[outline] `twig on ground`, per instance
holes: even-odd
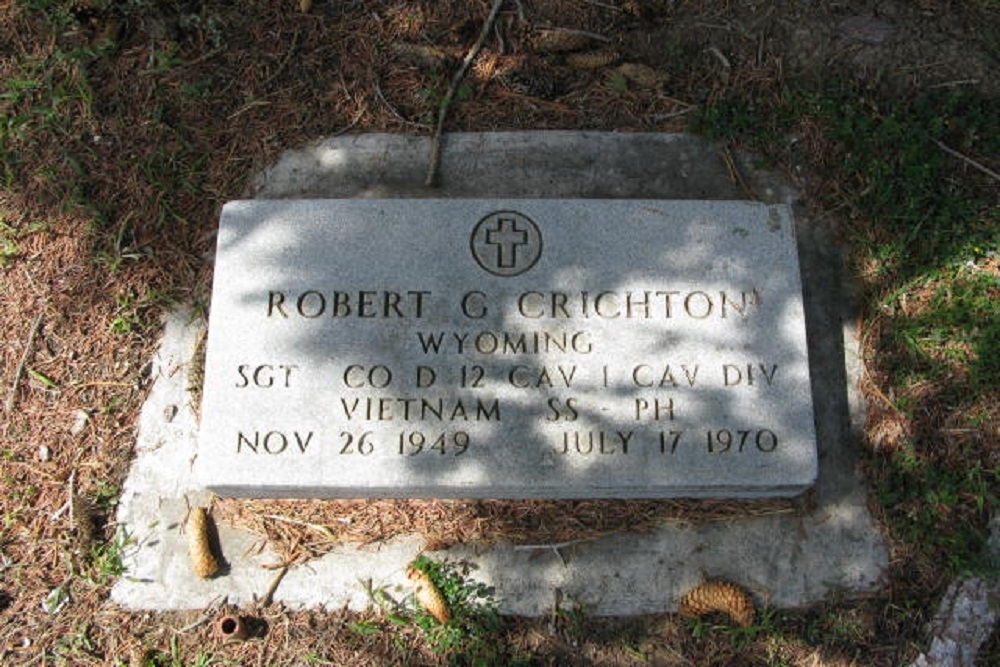
[[[356,114],[349,124],[334,133],[331,137],[336,137],[345,134],[355,127],[361,119],[367,109],[363,108]]]
[[[171,628],[175,634],[183,634],[199,627],[215,617],[219,609],[228,602],[228,597],[224,597],[220,600],[217,598],[208,605],[200,618],[186,626],[179,629]]]
[[[556,26],[541,26],[539,30],[564,33],[574,35],[578,35],[606,43],[610,43],[611,39],[602,34],[581,30]]]
[[[653,116],[653,121],[658,122],[685,115],[695,111],[700,107],[697,105],[693,105],[684,109],[664,114],[657,114]]]
[[[596,538],[583,538],[563,542],[547,544],[516,545],[512,548],[516,551],[535,551],[550,550],[556,554],[565,567],[567,561],[561,552],[561,549],[581,543],[591,541]]]
[[[526,17],[523,6],[521,0],[513,0],[517,8],[518,19],[522,22],[526,22]]]
[[[732,66],[729,60],[718,47],[711,45],[704,50],[713,55],[721,63],[725,70],[731,70]]]
[[[943,82],[928,86],[928,89],[936,89],[954,87],[965,85],[977,85],[980,83],[980,79],[969,78],[967,79],[962,79]]]
[[[169,68],[154,67],[155,55],[155,49],[150,50],[149,68],[139,72],[139,74],[144,76],[161,74],[169,70],[174,70],[194,66],[211,59],[224,52],[224,48],[217,48],[189,61],[173,62]]]
[[[68,484],[68,498],[69,508],[70,524],[74,526],[76,520],[74,507],[75,489],[76,469],[73,469],[69,475]]]
[[[996,180],[1000,181],[1000,174],[990,169],[981,163],[949,147],[936,139],[931,139],[941,150],[954,157],[963,161],[978,170]]]
[[[538,544],[516,545],[513,546],[513,550],[518,551],[527,551],[551,549],[559,549],[590,541],[596,538],[582,538],[556,543]]]
[[[742,190],[754,199],[760,199],[749,185],[745,179],[733,153],[729,146],[723,147],[723,157],[731,177],[733,181],[739,185]]]
[[[172,629],[177,634],[183,634],[199,627],[209,621],[214,616],[214,612],[206,612],[202,617],[190,624],[179,629]]]
[[[608,4],[597,0],[580,0],[583,2],[590,5],[614,11],[622,11],[622,8],[615,5]]]
[[[272,604],[274,595],[283,578],[288,573],[289,565],[285,565],[277,571],[268,588],[265,592],[260,601],[261,606],[266,607]]]
[[[562,593],[561,588],[555,587],[553,591],[553,603],[548,625],[549,634],[555,636],[557,629],[557,623],[560,613],[560,607],[562,600]]]
[[[445,120],[455,94],[469,67],[478,55],[491,31],[492,27],[504,0],[495,0],[490,12],[484,23],[478,38],[466,55],[452,79],[448,89],[440,104],[436,128],[432,139],[430,163],[424,185],[434,188],[437,184],[441,152],[441,142]]]
[[[18,386],[24,373],[27,361],[34,347],[34,342],[41,325],[42,317],[42,313],[39,313],[34,319],[24,348],[18,364],[16,368],[5,406],[5,412],[9,415],[13,410],[15,406]]]
[[[58,520],[64,512],[71,511],[71,502],[67,500],[67,501],[54,512],[50,516],[50,520],[54,521]]]
[[[374,83],[374,89],[377,97],[395,117],[405,124],[426,129],[432,126],[425,124],[411,121],[402,116],[391,103],[387,100],[382,91],[377,80]]]
[[[337,536],[328,528],[320,524],[317,524],[272,514],[261,515],[270,519],[295,525],[303,526],[313,530],[328,538],[334,539]]]

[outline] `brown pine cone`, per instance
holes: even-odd
[[[551,30],[542,30],[530,41],[536,51],[553,52],[558,52],[562,53],[581,50],[590,45],[593,40],[585,35],[577,33]]]
[[[634,63],[623,63],[616,68],[615,72],[619,74],[629,81],[635,83],[642,88],[655,88],[665,83],[670,79],[667,73],[642,64]]]
[[[679,608],[680,615],[689,618],[696,617],[709,613],[718,611],[728,615],[742,627],[748,627],[753,623],[755,611],[751,597],[745,590],[734,584],[723,581],[708,581],[690,590],[681,597]]]
[[[598,69],[613,64],[619,60],[620,54],[616,51],[609,49],[605,50],[591,51],[580,53],[574,53],[567,56],[565,61],[567,65],[575,69],[590,70]]]
[[[426,573],[411,565],[407,567],[406,576],[412,583],[414,587],[414,596],[418,603],[440,623],[445,625],[450,619],[450,614],[445,599]]]
[[[97,526],[96,509],[93,503],[87,497],[74,493],[71,498],[71,514],[77,546],[81,553],[85,555],[89,553],[93,543],[98,536]]]
[[[186,526],[189,555],[191,559],[193,572],[200,578],[209,578],[217,574],[220,568],[219,562],[212,550],[211,546],[209,517],[204,507],[196,507],[191,510]]]
[[[621,5],[622,10],[629,14],[636,16],[642,16],[642,9],[639,0],[624,0]]]

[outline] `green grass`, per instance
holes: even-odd
[[[790,137],[819,128],[820,154],[799,155],[824,182],[814,193],[827,210],[837,210],[853,243],[853,261],[863,282],[862,316],[869,327],[866,364],[886,380],[881,390],[910,426],[907,439],[894,450],[875,453],[871,460],[877,495],[894,536],[908,546],[927,570],[954,574],[979,568],[987,518],[999,508],[1000,472],[983,446],[989,442],[955,438],[955,432],[973,432],[988,419],[987,407],[996,401],[1000,371],[1000,286],[995,269],[1000,250],[1000,207],[997,183],[942,147],[974,159],[995,161],[1000,152],[1000,102],[967,90],[932,90],[909,99],[884,99],[842,81],[829,81],[819,90],[786,91],[778,99],[763,103],[734,96],[702,110],[694,127],[713,138],[741,142],[774,163],[789,159]]]
[[[114,105],[112,98],[96,93],[118,46],[108,40],[86,41],[81,35],[86,34],[90,13],[138,24],[161,17],[190,39],[219,47],[223,41],[219,21],[207,5],[203,14],[192,14],[180,3],[153,3],[146,0],[89,3],[84,7],[71,0],[26,0],[21,3],[35,19],[48,23],[54,36],[51,44],[10,62],[16,69],[0,79],[0,186],[16,192],[30,182],[33,194],[42,193],[42,202],[78,212],[91,220],[95,260],[115,272],[127,263],[145,258],[149,249],[138,244],[167,230],[175,238],[183,235],[177,226],[188,227],[191,204],[205,199],[206,165],[211,156],[188,137],[194,130],[176,124],[174,119],[185,114],[173,104],[184,104],[185,95],[163,94],[163,104],[151,106],[142,128],[151,134],[144,150],[136,156],[133,167],[114,176],[135,179],[120,189],[139,198],[133,201],[96,196],[106,184],[108,166],[98,144],[109,111],[99,105]],[[168,74],[187,64],[185,46],[168,40],[152,52],[146,75]],[[0,267],[16,255],[20,247],[7,235],[0,232]],[[196,81],[185,87],[187,97],[204,97],[208,82]],[[148,206],[150,210],[128,210],[128,205]],[[122,320],[117,326],[127,330],[129,323]]]
[[[990,513],[997,505],[996,489],[1000,480],[1000,470],[985,470],[980,464],[964,470],[962,466],[946,466],[928,457],[917,456],[911,450],[893,453],[877,461],[877,498],[884,508],[894,535],[903,542],[912,546],[925,562],[952,576],[982,570],[982,546],[988,534],[984,526]]]
[[[100,543],[93,546],[90,556],[91,571],[88,576],[91,581],[100,586],[109,585],[118,577],[125,573],[126,569],[123,560],[125,551],[137,544],[125,529],[121,529],[109,543]]]
[[[945,398],[953,402],[963,402],[968,395],[976,395],[994,388],[1000,371],[1000,283],[971,259],[969,263],[943,269],[906,282],[881,302],[894,313],[892,330],[887,333],[886,347],[897,350],[899,367],[907,369],[900,376],[901,383],[932,382],[947,382],[954,374],[961,374],[965,382],[953,384],[954,393]],[[906,313],[905,299],[921,292],[925,292],[919,311],[911,315]]]

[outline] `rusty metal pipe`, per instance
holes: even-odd
[[[246,640],[249,636],[249,630],[247,624],[241,616],[225,615],[218,619],[216,626],[217,634],[223,639],[229,641],[241,641]]]

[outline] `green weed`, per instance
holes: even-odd
[[[99,512],[108,513],[113,509],[120,495],[120,489],[118,485],[105,480],[97,480],[94,492],[94,502]]]
[[[610,76],[606,84],[607,88],[616,95],[622,95],[628,92],[629,86],[627,78],[619,72],[613,72]]]
[[[767,637],[774,641],[779,640],[781,636],[778,612],[771,608],[766,607],[758,610],[753,624],[747,627],[742,627],[733,623],[727,618],[724,623],[716,623],[718,615],[698,616],[684,620],[694,638],[701,638],[720,634],[726,636],[730,645],[738,652],[746,651],[762,637]]]
[[[219,658],[210,653],[203,651],[199,651],[190,659],[185,657],[178,638],[174,636],[170,638],[169,651],[151,650],[146,651],[141,660],[123,661],[116,661],[114,665],[142,665],[142,667],[208,667],[214,665],[231,665],[235,667],[241,664],[234,661]]]
[[[135,297],[131,291],[125,291],[115,295],[116,308],[114,317],[110,326],[110,330],[114,333],[118,334],[122,334],[131,332],[139,326],[140,320],[137,310],[133,302]]]
[[[84,624],[71,632],[66,634],[57,641],[53,647],[53,651],[57,657],[71,661],[64,664],[80,661],[82,656],[95,657],[96,646],[90,635],[90,629],[89,624]]]
[[[127,263],[138,261],[143,258],[143,253],[127,241],[127,237],[131,229],[130,216],[126,216],[118,222],[116,230],[113,234],[102,234],[101,230],[103,222],[99,216],[91,220],[90,233],[100,245],[95,252],[94,262],[98,265],[105,267],[110,273],[116,273]]]
[[[433,72],[434,81],[418,90],[416,94],[430,107],[421,117],[421,122],[425,124],[436,124],[439,113],[447,107],[453,104],[470,99],[473,94],[472,88],[463,83],[459,84],[450,101],[447,96],[448,85],[443,75]]]
[[[492,588],[468,577],[475,566],[466,562],[435,561],[421,555],[412,563],[413,567],[426,573],[438,588],[445,600],[452,618],[445,624],[440,623],[424,609],[414,603],[413,623],[422,630],[432,650],[447,657],[451,665],[473,665],[482,666],[511,664],[513,658],[505,653],[499,639],[502,621],[497,610],[498,604]]]
[[[108,585],[115,579],[124,574],[126,570],[123,560],[125,551],[134,546],[136,542],[125,529],[120,529],[110,543],[93,545],[90,557],[92,572],[89,578],[95,584],[101,586]]]
[[[0,236],[0,269],[10,266],[11,261],[21,253],[21,247],[17,245],[17,242],[6,236]]]
[[[50,225],[45,222],[35,222],[27,224],[20,228],[8,223],[4,216],[0,214],[0,268],[6,267],[17,257],[22,253],[19,242],[36,233],[47,233],[50,229]]]
[[[110,327],[111,332],[118,334],[141,333],[148,324],[148,315],[154,312],[158,312],[159,308],[172,304],[175,300],[168,294],[160,290],[152,289],[140,295],[131,290],[124,290],[115,295],[115,309]]]

